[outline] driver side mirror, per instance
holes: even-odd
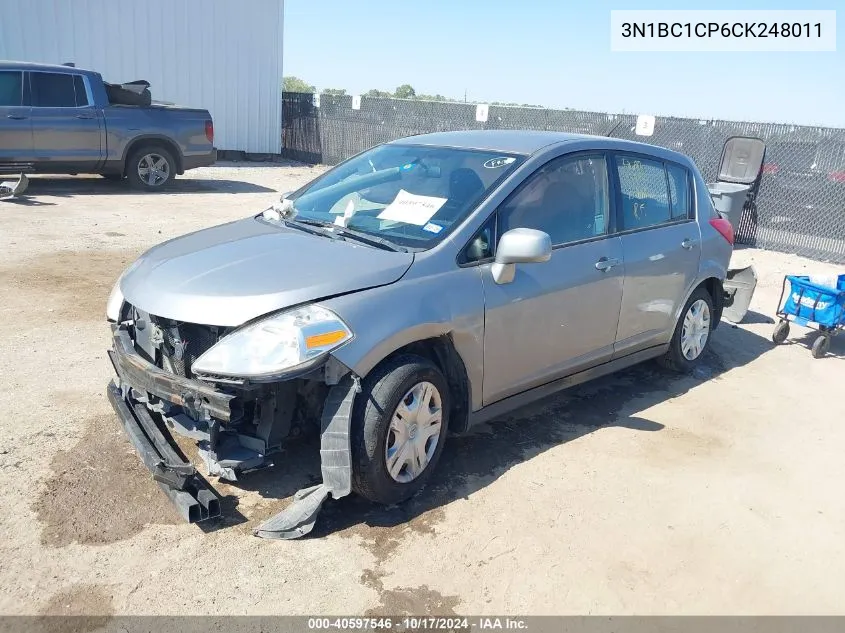
[[[495,258],[491,271],[495,282],[501,284],[512,282],[515,274],[515,263],[540,263],[548,261],[551,257],[552,249],[550,236],[546,233],[538,230],[525,228],[516,228],[505,232],[501,237],[497,246]]]

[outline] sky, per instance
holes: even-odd
[[[642,0],[636,2],[597,0],[428,0],[405,2],[394,0],[285,0],[284,74],[298,76],[318,88],[344,88],[352,95],[374,88],[391,91],[408,82],[418,93],[435,94],[476,102],[505,101],[595,111],[845,127],[845,43],[839,34],[836,52],[698,53],[610,52],[610,9],[837,9],[837,33],[845,33],[845,7],[840,0],[733,0],[686,1]]]

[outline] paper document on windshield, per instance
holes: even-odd
[[[395,199],[378,215],[378,219],[395,221],[420,226],[425,225],[448,200],[444,198],[435,197],[412,194],[401,188]]]

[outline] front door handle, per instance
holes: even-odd
[[[621,264],[621,260],[617,258],[613,258],[601,257],[595,264],[595,268],[600,271],[605,272]]]
[[[22,114],[8,114],[7,117],[8,119],[19,120],[24,120],[28,118],[28,115]]]
[[[74,116],[78,119],[85,119],[89,120],[94,118],[92,115],[84,114],[79,113]]]
[[[697,244],[697,240],[689,239],[691,238],[685,238],[681,243],[682,248],[687,249],[687,250],[691,249]]]

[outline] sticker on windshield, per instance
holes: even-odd
[[[487,160],[483,164],[484,167],[490,169],[499,168],[513,163],[516,159],[513,157],[498,157]]]
[[[401,188],[395,199],[377,215],[378,219],[395,221],[420,226],[425,225],[448,200],[444,198],[435,197],[412,194]]]
[[[437,234],[443,230],[443,226],[430,222],[423,226],[423,230],[429,232]]]

